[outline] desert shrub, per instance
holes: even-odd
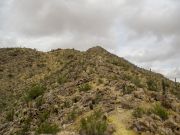
[[[59,127],[55,124],[51,124],[47,122],[43,122],[45,123],[39,124],[41,125],[37,128],[36,133],[41,134],[55,134],[59,131]]]
[[[110,78],[113,80],[118,80],[118,77],[115,75]]]
[[[146,111],[142,108],[139,107],[135,109],[132,114],[133,114],[134,117],[141,118],[145,112]]]
[[[59,84],[63,84],[67,82],[67,80],[68,80],[66,76],[62,75],[60,76],[59,76],[57,81]]]
[[[26,119],[25,119],[22,125],[22,126],[21,130],[18,131],[16,135],[23,135],[27,134],[27,133],[29,130],[31,124],[30,123],[32,119],[29,117]]]
[[[103,115],[102,111],[98,110],[99,111],[93,111],[95,112],[86,118],[87,119],[83,118],[81,119],[80,132],[80,134],[93,135],[104,135],[105,132],[107,128],[108,124],[105,118],[104,120],[102,117]]]
[[[78,108],[75,109],[74,107],[73,109],[68,115],[68,120],[70,121],[74,121],[76,118],[78,114],[77,109]]]
[[[132,80],[132,76],[124,73],[123,75],[122,73],[122,79],[127,81]]]
[[[99,102],[103,99],[103,95],[100,94],[102,93],[96,93],[94,101],[93,101],[95,104]]]
[[[91,85],[87,83],[83,84],[82,83],[79,87],[79,91],[87,91],[91,89]]]
[[[14,109],[11,109],[11,110],[7,112],[6,116],[6,120],[9,121],[13,121],[14,117]]]
[[[149,90],[156,91],[157,91],[157,84],[154,79],[151,78],[147,80],[147,85]]]
[[[66,100],[64,103],[64,106],[62,107],[69,108],[70,108],[72,104],[70,100]]]
[[[138,87],[142,88],[143,86],[139,77],[135,76],[137,77],[133,77],[132,82],[133,83]]]
[[[112,59],[111,63],[114,65],[119,66],[120,64],[120,62],[116,59]]]
[[[134,92],[135,88],[135,87],[131,85],[125,85],[124,83],[123,88],[123,92],[122,90],[123,94],[131,94],[133,90]]]
[[[37,84],[39,85],[35,85],[33,86],[28,90],[25,98],[27,101],[35,99],[44,93],[44,92],[46,88],[44,86]]]
[[[43,104],[44,101],[42,96],[41,96],[37,98],[36,101],[36,106],[39,107]]]
[[[99,78],[98,81],[99,84],[102,84],[103,82],[103,80]]]
[[[39,120],[42,122],[46,121],[49,117],[50,113],[48,110],[44,110],[38,114]]]
[[[161,119],[166,120],[168,118],[168,114],[169,115],[167,110],[162,106],[159,104],[157,104],[153,106],[152,112],[160,117]]]

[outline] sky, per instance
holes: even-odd
[[[80,50],[85,50],[91,47],[99,45],[113,53],[128,60],[133,63],[139,66],[163,74],[171,79],[177,78],[180,82],[180,60],[179,62],[180,54],[180,0],[0,0],[0,47],[22,47],[35,48],[41,51],[47,51],[58,48],[74,48]]]

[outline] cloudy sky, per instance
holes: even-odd
[[[176,77],[180,79],[180,0],[0,0],[0,47],[13,47],[17,46],[35,48],[39,50],[46,51],[57,48],[73,48],[81,50],[85,50],[90,47],[97,45],[99,45],[120,56],[125,58],[141,67],[149,69],[150,68],[155,71],[162,73],[172,79]]]

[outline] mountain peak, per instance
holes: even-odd
[[[95,47],[90,48],[86,51],[89,52],[107,52],[106,49],[102,48],[104,47],[99,46],[95,46]]]

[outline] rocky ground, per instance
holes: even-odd
[[[136,135],[140,134],[145,135],[180,135],[180,84],[171,81],[159,74],[139,68],[125,60],[110,53],[100,47],[94,47],[85,52],[81,52],[73,49],[60,49],[47,52],[39,52],[35,50],[23,48],[12,48],[0,49],[0,134],[5,135],[23,135],[47,133],[47,128],[50,134],[67,135],[91,135],[82,131],[81,120],[88,117],[96,110],[101,108],[102,112],[102,117],[107,119],[107,127],[103,134],[108,135]]]

